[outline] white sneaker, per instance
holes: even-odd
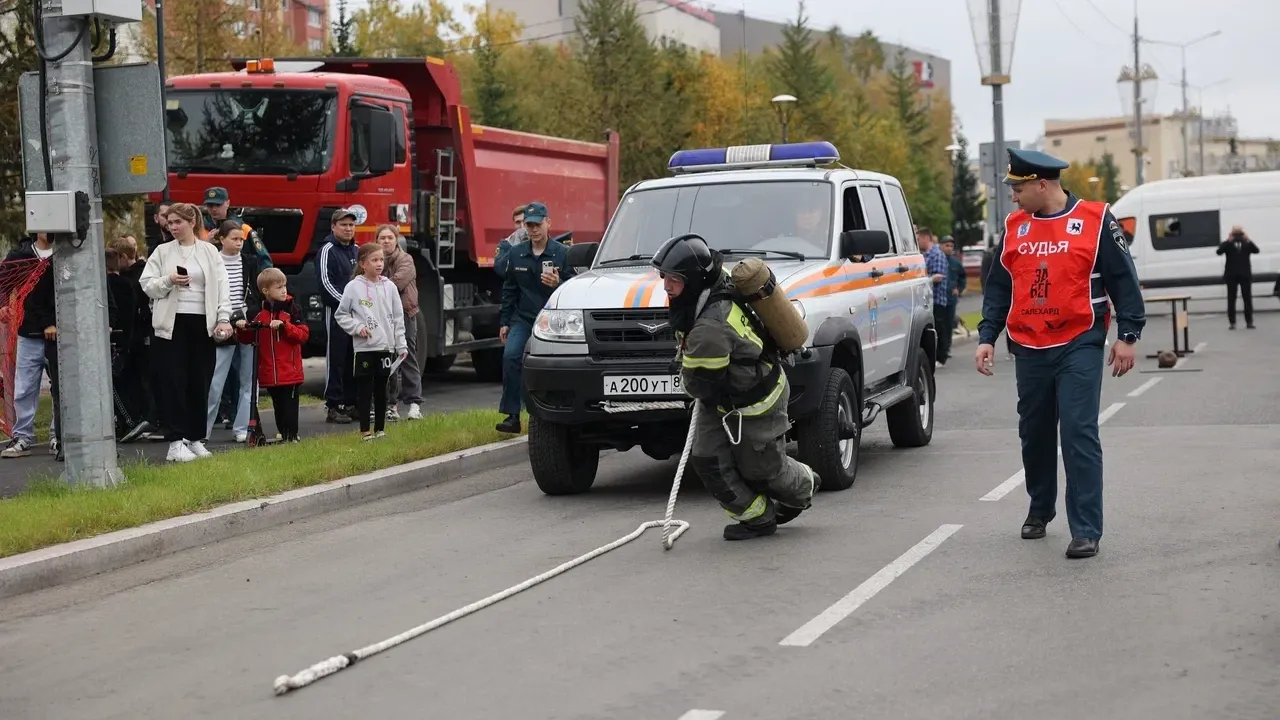
[[[407,415],[408,419],[413,420],[418,420],[422,419],[422,414],[419,405],[416,403],[411,403],[409,407]]]
[[[202,441],[195,441],[191,442],[187,442],[186,444],[189,450],[194,456],[200,458],[209,457],[213,454],[204,446]]]
[[[247,442],[248,434],[247,432],[240,432],[235,434],[235,439],[237,443],[243,443]]]
[[[166,460],[172,462],[190,462],[197,459],[184,441],[176,441],[171,443],[169,449]]]
[[[386,420],[390,422],[397,422],[401,420],[399,413],[398,408],[391,408],[386,411]]]

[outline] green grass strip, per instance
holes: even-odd
[[[0,501],[0,558],[176,517],[207,511],[222,505],[269,496],[512,438],[493,429],[503,416],[489,409],[425,415],[422,420],[388,424],[386,438],[363,442],[357,429],[305,438],[299,444],[279,444],[253,449],[237,448],[189,463],[132,463],[122,466],[128,481],[109,489],[72,488],[48,476],[36,481],[22,495]]]

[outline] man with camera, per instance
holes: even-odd
[[[1230,330],[1236,330],[1236,301],[1238,292],[1242,297],[1244,308],[1244,316],[1247,329],[1256,329],[1253,320],[1253,308],[1251,290],[1252,282],[1251,255],[1261,252],[1256,245],[1247,235],[1239,225],[1233,227],[1229,237],[1218,246],[1217,255],[1225,256],[1224,273],[1224,281],[1227,286],[1227,308]]]

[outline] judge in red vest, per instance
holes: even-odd
[[[1128,372],[1135,363],[1135,347],[1145,324],[1144,302],[1125,236],[1106,203],[1082,200],[1062,188],[1059,175],[1069,164],[1040,152],[1010,149],[1006,179],[1018,208],[1006,218],[1003,236],[986,279],[976,361],[978,372],[992,376],[996,341],[1002,330],[1007,332],[1009,351],[1015,358],[1020,438],[1030,509],[1021,531],[1022,539],[1041,539],[1056,514],[1058,429],[1061,425],[1063,463],[1066,470],[1066,514],[1072,538],[1065,554],[1071,559],[1096,556],[1103,529],[1103,468],[1098,419],[1105,347],[1114,303],[1117,334],[1106,362],[1115,378]]]

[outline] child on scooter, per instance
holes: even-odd
[[[256,328],[238,331],[242,343],[254,342],[256,333],[258,364],[258,384],[267,390],[272,399],[278,432],[284,442],[299,442],[299,412],[300,388],[304,378],[302,359],[302,349],[309,337],[309,328],[299,307],[288,293],[286,277],[279,269],[269,268],[259,273],[256,283],[263,297],[262,309],[248,321]]]

